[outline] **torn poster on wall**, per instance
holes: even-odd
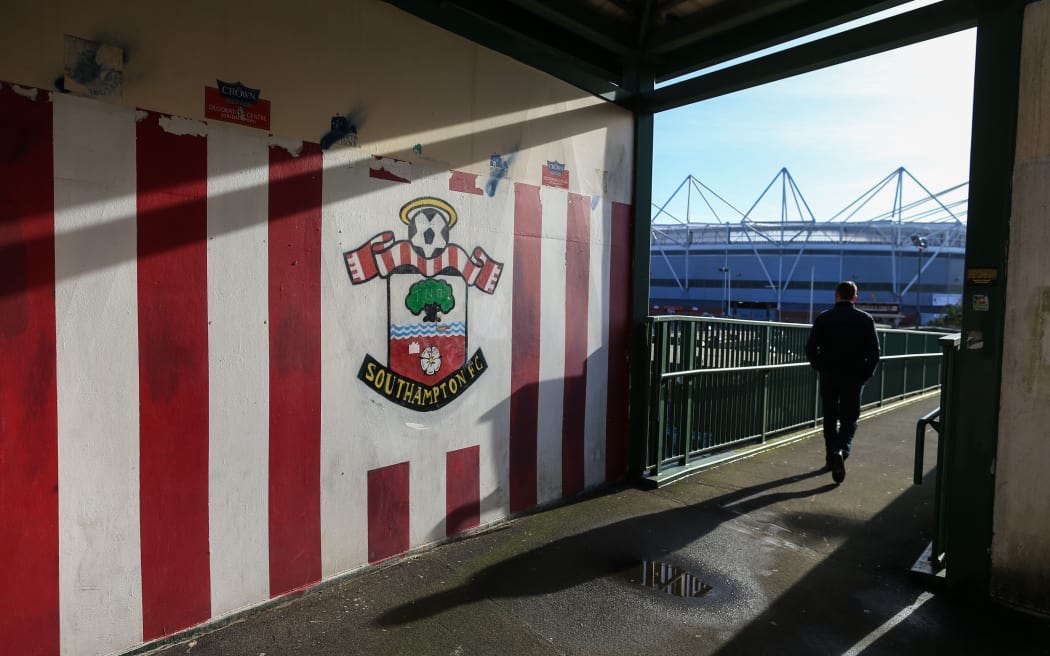
[[[468,356],[468,335],[467,290],[473,286],[487,295],[495,292],[503,266],[478,246],[469,253],[459,245],[449,241],[451,231],[458,219],[456,210],[443,199],[422,196],[407,203],[400,209],[400,219],[408,228],[407,239],[397,240],[391,231],[379,233],[360,246],[343,254],[352,285],[364,284],[378,277],[386,280],[388,286],[387,303],[388,361],[386,365],[366,353],[357,377],[373,390],[398,405],[417,411],[433,411],[455,401],[487,370],[488,364],[480,347]]]
[[[270,101],[261,98],[261,91],[244,85],[239,82],[231,83],[216,79],[217,87],[205,87],[205,117],[255,128],[270,130]]]
[[[84,39],[69,35],[64,35],[64,68],[63,89],[71,93],[99,98],[106,97],[118,98],[122,95],[124,50],[118,47]]]

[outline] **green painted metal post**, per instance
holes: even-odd
[[[885,370],[885,363],[880,368],[881,370],[879,374],[880,379],[879,384],[880,384],[879,407],[883,405],[885,398],[885,383],[886,379]],[[881,353],[886,356],[886,333],[882,332],[879,336],[881,340]]]
[[[683,394],[684,400],[682,416],[682,430],[681,434],[684,446],[683,455],[683,465],[689,464],[693,427],[693,410],[695,402],[697,382],[695,376],[691,376],[683,380]],[[683,368],[690,371],[695,369],[696,361],[697,332],[703,324],[683,324],[685,353]]]
[[[659,375],[669,370],[670,337],[669,323],[661,323],[657,325],[655,341],[657,348],[656,357],[659,364],[653,383],[656,387],[653,391],[656,396],[655,409],[656,413],[655,424],[655,432],[656,448],[654,473],[659,474],[665,454],[665,447],[667,427],[666,422],[666,393],[667,387]]]
[[[763,377],[762,418],[762,423],[761,442],[765,442],[768,434],[770,405],[769,401],[770,391],[769,371],[764,371]],[[767,324],[764,328],[764,346],[761,361],[761,365],[766,365],[771,364],[771,341],[772,326]]]
[[[814,419],[813,424],[815,428],[820,425],[821,418],[820,409],[820,392],[819,373],[814,376],[815,380],[814,391]]]
[[[909,361],[906,359],[901,361],[902,363],[902,377],[901,398],[906,397],[908,392],[908,375]],[[908,335],[904,335],[904,341],[903,354],[905,355],[909,354]]]
[[[763,380],[762,413],[761,441],[764,443],[767,437],[769,422],[769,394],[770,390],[769,375],[768,371],[762,372]]]
[[[987,600],[989,589],[994,486],[993,468],[996,455],[1005,309],[1006,271],[1016,136],[1022,27],[1025,3],[1021,0],[980,0],[975,65],[973,123],[971,144],[970,187],[962,325],[963,335],[952,391],[951,441],[945,465],[948,478],[945,494],[952,502],[946,510],[946,541],[949,546],[947,590],[959,597],[977,602]],[[990,269],[996,274],[992,285],[968,274],[977,268]],[[975,295],[987,296],[988,302],[975,306]]]
[[[648,346],[647,325],[649,310],[650,254],[650,228],[651,220],[654,117],[651,113],[643,114],[636,113],[634,117],[632,208],[632,263],[631,318],[630,393],[628,463],[628,477],[635,478],[641,475],[645,467],[646,451],[646,440],[648,429],[650,354]],[[654,89],[654,77],[651,71],[642,69],[633,71],[632,79],[627,80],[625,85],[631,92],[646,92]]]

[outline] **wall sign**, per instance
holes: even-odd
[[[449,242],[449,234],[459,218],[450,204],[440,198],[424,197],[407,202],[400,210],[400,219],[408,228],[407,239],[397,240],[391,231],[379,233],[360,246],[343,254],[352,285],[364,284],[378,277],[387,281],[387,319],[388,349],[386,365],[366,353],[357,377],[372,390],[399,405],[417,411],[435,411],[460,397],[489,367],[480,347],[468,356],[467,291],[472,286],[487,294],[494,293],[503,267],[478,246],[470,253],[457,244]]]
[[[569,171],[565,168],[565,164],[555,161],[547,161],[542,170],[542,184],[545,186],[568,189],[569,185]]]
[[[998,272],[996,268],[982,267],[971,267],[966,269],[966,277],[967,281],[975,285],[989,285],[994,284],[997,280],[997,276]]]
[[[270,101],[261,98],[260,89],[253,89],[238,82],[232,83],[216,80],[217,87],[205,87],[205,117],[255,128],[270,130]]]

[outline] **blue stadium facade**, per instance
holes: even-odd
[[[758,202],[735,220],[697,221],[686,214],[683,220],[669,220],[671,199],[655,214],[651,234],[651,272],[650,299],[652,314],[683,313],[808,323],[812,316],[831,306],[836,283],[852,279],[860,287],[858,302],[882,323],[904,326],[927,322],[945,313],[945,306],[959,303],[963,289],[965,238],[965,183],[936,195],[925,190],[905,169],[899,169],[830,220],[816,221],[808,211],[808,206],[785,168],[766,189],[779,191],[784,204],[778,220],[758,220]],[[690,176],[688,192],[702,195],[687,200],[686,205],[713,209],[717,195]],[[920,188],[919,199],[907,203],[902,189],[909,181]],[[893,203],[883,209],[876,200],[886,189],[892,192]],[[796,217],[788,217],[788,206],[796,210]]]

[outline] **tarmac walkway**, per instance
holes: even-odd
[[[844,484],[836,486],[823,467],[823,440],[812,438],[708,470],[655,491],[618,487],[572,504],[520,517],[472,536],[360,574],[262,610],[216,630],[151,653],[236,656],[433,654],[438,655],[589,655],[914,654],[1050,654],[1050,624],[997,607],[978,609],[958,607],[936,586],[915,578],[909,570],[931,539],[933,480],[929,474],[923,486],[912,485],[915,421],[938,404],[934,397],[861,422]],[[924,461],[931,470],[936,460],[936,435],[929,431]],[[656,578],[663,590],[642,585]]]

